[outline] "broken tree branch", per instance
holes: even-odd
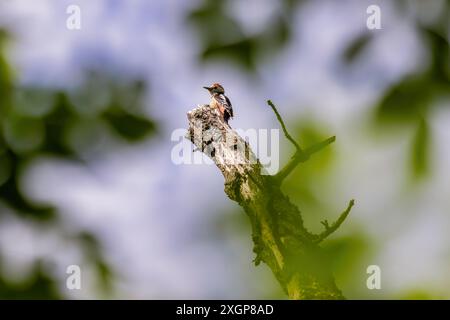
[[[279,171],[274,177],[274,183],[281,184],[288,175],[296,168],[298,164],[307,161],[311,155],[318,152],[335,141],[335,136],[333,136],[306,149],[307,150],[303,150],[296,141],[292,137],[289,133],[283,120],[274,103],[270,99],[267,102],[274,112],[281,126],[285,136],[296,148],[296,151],[284,168]]]
[[[238,203],[245,211],[249,218],[251,223],[256,265],[262,262],[267,264],[290,299],[344,299],[343,295],[336,286],[330,268],[330,263],[318,245],[318,239],[325,238],[321,235],[312,234],[305,228],[302,217],[298,209],[281,190],[279,184],[274,182],[273,177],[268,175],[246,141],[234,130],[224,122],[218,110],[206,104],[188,112],[189,128],[186,136],[197,148],[210,157],[223,174],[225,182],[225,192],[229,198]],[[332,142],[331,138],[302,152],[308,157]],[[289,134],[276,108],[273,106],[287,138],[296,146],[297,151],[302,150]],[[342,223],[341,219],[331,227],[336,229]]]
[[[281,116],[276,107],[271,100],[267,100],[268,105],[271,107],[275,114],[279,122],[286,137],[296,148],[297,152],[302,150],[301,149],[301,148],[296,141],[292,137],[289,133]]]
[[[349,202],[348,206],[344,212],[342,212],[338,219],[330,226],[327,220],[321,221],[322,225],[324,225],[325,229],[325,231],[324,231],[318,235],[316,240],[313,242],[318,243],[319,243],[329,236],[330,235],[337,230],[347,217],[349,214],[351,210],[354,205],[354,201],[353,199]]]
[[[280,185],[288,175],[296,168],[298,164],[305,162],[309,159],[311,155],[320,151],[335,141],[335,136],[329,138],[310,147],[304,151],[297,151],[287,164],[274,176],[275,180]]]

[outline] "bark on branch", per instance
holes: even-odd
[[[225,181],[225,192],[230,199],[236,201],[245,211],[251,221],[256,266],[262,261],[268,265],[290,299],[344,299],[343,295],[336,285],[330,269],[330,263],[317,244],[338,228],[350,211],[351,206],[346,212],[345,217],[340,219],[323,233],[319,235],[313,234],[305,228],[302,217],[298,209],[280,189],[280,182],[300,163],[333,141],[328,139],[314,147],[302,150],[295,141],[291,138],[296,147],[296,153],[289,164],[275,176],[267,175],[263,167],[246,142],[229,126],[222,119],[218,111],[207,105],[203,105],[187,113],[189,124],[187,137],[196,147],[210,157],[223,174]],[[290,136],[277,110],[277,116],[281,123],[286,136]]]

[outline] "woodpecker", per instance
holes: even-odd
[[[228,97],[224,95],[225,91],[224,89],[219,83],[215,83],[208,87],[202,87],[208,90],[211,95],[211,99],[210,106],[218,109],[220,113],[223,117],[224,121],[228,124],[228,120],[233,117],[233,111],[231,102]]]

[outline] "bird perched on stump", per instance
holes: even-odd
[[[233,117],[233,112],[232,105],[229,99],[225,94],[224,88],[218,83],[214,83],[209,87],[202,87],[209,91],[211,95],[211,99],[210,106],[218,109],[220,113],[223,117],[224,121],[228,124],[228,120]]]

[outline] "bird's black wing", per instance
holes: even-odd
[[[233,110],[232,105],[230,99],[226,96],[225,95],[226,102],[228,106],[227,110],[229,113],[231,117],[232,119],[234,115],[233,114]]]

